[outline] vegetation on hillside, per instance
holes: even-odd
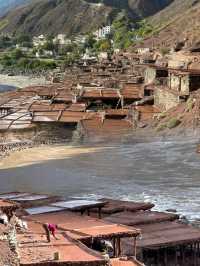
[[[27,70],[43,70],[52,69],[56,67],[56,63],[53,61],[49,61],[41,60],[33,58],[32,59],[26,56],[21,50],[17,49],[16,49],[6,54],[1,57],[0,62],[0,63],[4,69],[5,68],[9,70],[16,70],[16,69],[24,71]]]

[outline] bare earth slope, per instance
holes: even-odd
[[[184,41],[186,43],[186,47],[189,47],[200,41],[200,0],[175,0],[173,3],[149,19],[155,28],[154,35],[152,38],[147,38],[144,43],[147,45],[152,45],[155,47],[169,47],[174,46],[174,44],[180,41]]]

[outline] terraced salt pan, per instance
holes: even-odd
[[[51,206],[43,206],[39,207],[29,208],[25,209],[27,213],[31,215],[38,214],[48,213],[53,212],[60,211],[64,210],[64,208]]]
[[[90,207],[88,206],[104,203],[100,201],[96,201],[82,200],[73,200],[71,201],[62,201],[51,204],[52,206],[56,206],[66,208],[72,208],[70,209],[81,207],[86,206]]]
[[[28,194],[30,195],[25,196],[27,195],[24,196],[13,198],[13,200],[20,201],[30,201],[39,200],[46,199],[49,197],[46,195],[32,195]]]
[[[0,199],[14,199],[20,197],[25,197],[30,195],[30,193],[8,193],[6,194],[2,194],[0,195]]]

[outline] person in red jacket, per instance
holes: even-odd
[[[49,242],[51,241],[50,237],[51,233],[55,239],[58,240],[58,239],[55,234],[56,233],[56,229],[59,227],[57,225],[53,224],[51,224],[47,223],[43,225],[46,232],[47,237],[47,241]]]

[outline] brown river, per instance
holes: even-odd
[[[139,201],[150,201],[156,204],[156,210],[176,209],[181,214],[192,220],[200,218],[200,155],[195,152],[198,139],[181,139],[162,139],[151,141],[121,141],[120,143],[98,144],[90,144],[78,146],[44,146],[14,153],[0,161],[0,192],[16,191],[41,192],[63,195],[67,197],[84,198],[95,198],[103,196],[128,200]]]

